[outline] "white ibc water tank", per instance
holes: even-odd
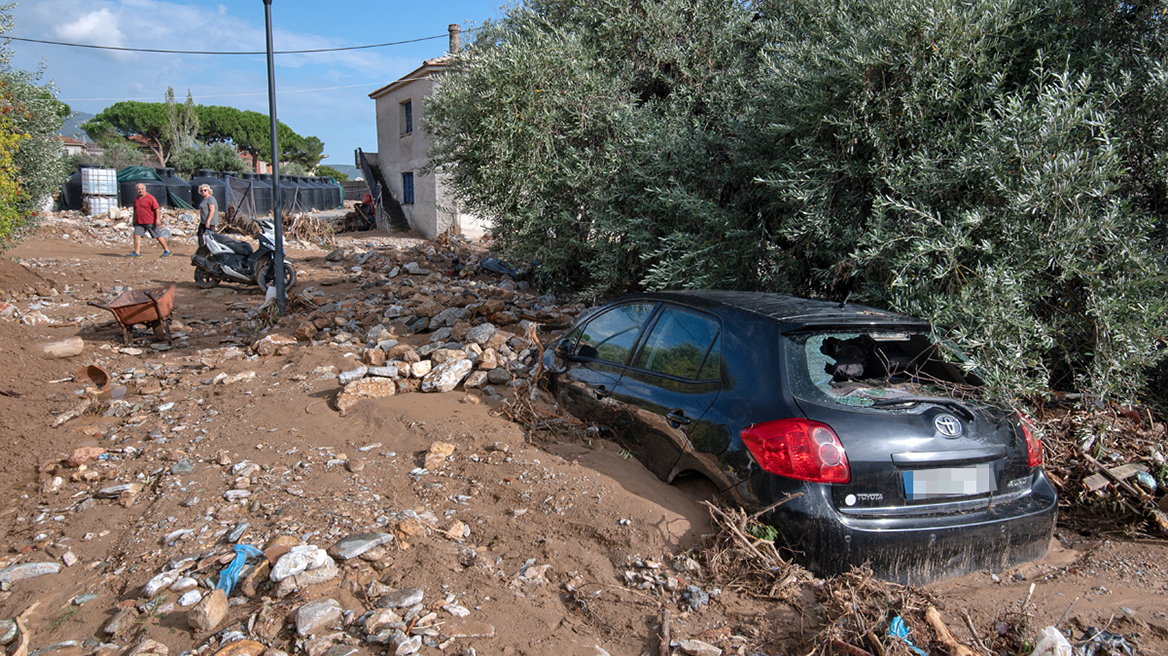
[[[92,168],[82,168],[81,173],[82,195],[116,196],[118,192],[117,187],[116,170],[112,169]]]

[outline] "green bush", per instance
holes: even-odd
[[[57,100],[52,85],[40,85],[41,71],[31,72],[10,68],[10,50],[0,47],[0,115],[4,119],[0,126],[0,160],[5,168],[14,172],[18,189],[14,197],[5,191],[6,216],[0,223],[0,249],[10,247],[37,224],[39,213],[46,205],[58,187],[65,173],[65,163],[57,133],[71,112],[67,105]],[[0,34],[12,29],[13,22],[5,6],[0,6]]]
[[[558,0],[531,0],[476,33],[476,43],[457,58],[426,106],[435,162],[448,172],[464,208],[492,219],[506,257],[538,260],[537,282],[558,291],[607,296],[639,289],[700,288],[756,289],[871,303],[953,326],[953,336],[972,352],[983,376],[1005,394],[1041,394],[1050,389],[1079,390],[1096,399],[1128,400],[1164,392],[1144,385],[1168,346],[1168,262],[1168,27],[1160,3],[1104,4],[1051,1],[794,0],[778,3],[666,0],[649,6],[629,0],[585,5]]]

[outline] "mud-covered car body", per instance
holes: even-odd
[[[772,294],[712,291],[655,293],[628,297],[595,310],[550,345],[544,359],[557,402],[578,418],[611,429],[617,439],[663,481],[698,472],[745,508],[771,508],[763,517],[811,570],[826,576],[865,564],[886,580],[919,583],[981,569],[998,570],[1045,555],[1054,528],[1057,498],[1041,467],[1042,446],[1018,413],[978,399],[978,380],[960,367],[960,353],[937,339],[928,322],[864,306],[817,301]]]

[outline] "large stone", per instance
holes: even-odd
[[[390,608],[380,608],[372,611],[365,619],[364,626],[366,633],[372,636],[393,624],[402,622],[402,618]]]
[[[429,470],[436,470],[440,468],[446,460],[455,450],[455,445],[441,442],[433,442],[425,458],[425,467]]]
[[[497,351],[494,349],[489,348],[484,349],[475,366],[480,370],[489,371],[499,366],[500,362]]]
[[[412,352],[415,350],[413,346],[408,344],[397,344],[389,349],[386,354],[388,359],[392,360],[395,359],[402,359],[403,355],[407,353]]]
[[[376,366],[368,368],[368,375],[373,377],[396,378],[400,377],[401,373],[397,366],[391,365],[389,366]]]
[[[11,620],[0,620],[0,645],[6,645],[12,642],[17,637],[17,627],[15,621]],[[392,611],[378,611],[384,613],[388,612],[392,614]]]
[[[84,340],[79,337],[74,337],[63,340],[43,343],[39,345],[39,354],[43,357],[49,359],[59,359],[71,357],[81,354],[84,350]]]
[[[288,348],[297,344],[296,338],[292,336],[275,334],[270,334],[257,341],[253,346],[254,351],[261,356],[268,356],[280,353],[286,353]]]
[[[58,573],[62,567],[62,563],[52,562],[39,562],[37,563],[26,563],[14,565],[0,569],[0,583],[11,583],[17,581]]]
[[[305,321],[301,323],[298,327],[295,333],[296,339],[303,341],[308,341],[315,337],[319,331],[313,323]]]
[[[409,262],[402,266],[409,274],[419,276],[425,276],[430,274],[431,270],[423,268],[416,262]]]
[[[364,352],[363,361],[370,367],[380,367],[384,365],[386,361],[385,353],[379,348],[370,348]]]
[[[133,606],[121,609],[104,627],[104,632],[109,635],[116,635],[122,633],[134,625],[138,617],[139,613]]]
[[[510,382],[511,378],[511,374],[506,368],[498,367],[488,372],[488,381],[492,384],[498,385]]]
[[[379,600],[376,605],[377,608],[408,608],[423,602],[424,592],[419,589],[399,589],[388,593]]]
[[[723,650],[700,640],[688,639],[675,642],[674,644],[686,654],[693,656],[721,656]]]
[[[346,560],[356,557],[375,547],[393,541],[393,535],[389,533],[370,532],[351,535],[342,539],[329,548],[328,553],[335,558]]]
[[[216,652],[213,656],[261,656],[267,651],[267,647],[258,641],[246,640],[237,640],[223,647]]]
[[[496,333],[497,329],[492,323],[483,323],[472,328],[467,332],[466,337],[467,340],[481,346],[486,345]]]
[[[487,372],[479,370],[471,373],[464,382],[464,387],[467,389],[479,389],[487,384]]]
[[[434,331],[430,336],[428,342],[431,344],[443,344],[451,339],[453,334],[453,329],[449,327],[441,327]]]
[[[280,557],[273,567],[269,578],[276,583],[285,579],[303,572],[329,566],[335,566],[334,562],[324,550],[314,545],[299,545],[292,548],[286,553]]]
[[[430,354],[430,359],[434,365],[439,365],[457,360],[466,358],[466,353],[460,349],[439,348],[434,350]]]
[[[143,596],[150,598],[154,597],[158,592],[173,585],[180,577],[182,573],[175,571],[168,571],[160,574],[151,579],[143,588]]]
[[[137,645],[125,653],[125,656],[168,656],[169,652],[169,648],[164,644],[152,639],[144,639]]]
[[[275,593],[276,598],[281,599],[299,590],[312,585],[316,585],[330,581],[338,576],[340,572],[339,568],[330,562],[327,566],[312,569],[284,579],[280,582]]]
[[[95,496],[102,498],[121,498],[127,495],[133,496],[139,494],[142,490],[144,486],[140,483],[127,483],[104,488],[98,491]]]
[[[67,461],[68,467],[75,468],[89,464],[97,460],[107,452],[105,448],[94,446],[88,446],[86,447],[79,447],[72,452]]]
[[[200,632],[212,630],[220,624],[226,616],[228,609],[228,602],[226,594],[222,589],[216,589],[207,595],[188,612],[188,623],[191,628]]]
[[[318,599],[305,604],[297,610],[296,619],[297,634],[303,637],[318,634],[341,619],[344,610],[335,599]]]
[[[468,359],[462,359],[441,364],[435,368],[423,378],[421,392],[450,392],[456,387],[469,375],[473,368],[473,363]]]
[[[412,363],[410,369],[410,376],[413,378],[423,378],[429,374],[433,368],[433,363],[429,360],[420,360],[422,361]]]
[[[443,305],[433,300],[428,300],[422,302],[414,308],[414,312],[420,317],[424,317],[428,319],[435,316],[445,309]]]
[[[443,310],[432,317],[431,327],[441,326],[450,327],[457,321],[465,317],[466,313],[465,308],[455,307],[451,307]]]
[[[343,386],[346,386],[351,383],[359,380],[365,377],[368,372],[368,368],[365,366],[361,366],[355,369],[343,372],[338,375],[338,383]]]
[[[396,385],[393,379],[376,377],[359,380],[346,385],[343,391],[337,396],[336,405],[339,412],[344,415],[346,411],[360,400],[370,398],[385,398],[396,394]]]

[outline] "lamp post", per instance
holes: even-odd
[[[282,207],[280,193],[278,132],[276,105],[271,6],[272,0],[263,0],[265,11],[269,109],[271,128],[271,146],[273,174],[274,227],[275,249],[273,262],[278,312],[281,317],[286,314],[286,291],[284,287],[284,252],[282,236]]]

